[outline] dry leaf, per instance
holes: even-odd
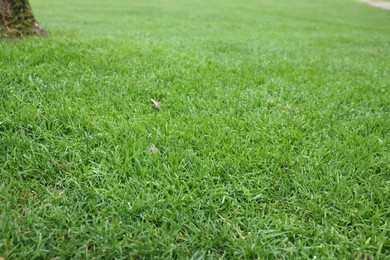
[[[151,100],[153,104],[153,106],[155,109],[159,109],[159,104],[156,100],[152,99]]]

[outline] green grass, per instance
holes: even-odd
[[[390,165],[389,146],[390,118],[390,13],[352,0],[211,0],[177,0],[135,1],[115,0],[55,1],[31,0],[38,21],[50,32],[50,37],[0,41],[0,255],[8,259],[55,258],[142,258],[311,259],[388,259],[390,255]],[[161,110],[153,110],[151,98],[160,101]],[[149,151],[153,144],[160,150],[157,154]]]

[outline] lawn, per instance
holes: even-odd
[[[352,0],[131,0],[58,0],[54,1],[30,0],[37,19],[51,34],[47,37],[0,40],[0,253],[5,259],[64,258],[204,259],[390,259],[390,12]],[[159,102],[159,109],[153,109],[151,98]]]

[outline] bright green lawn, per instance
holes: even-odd
[[[347,259],[360,258],[385,259],[390,257],[390,12],[350,0],[110,0],[59,0],[53,1],[31,0],[36,17],[50,33],[50,37],[0,41],[0,255],[8,259],[55,258],[158,258],[297,259]],[[153,110],[151,98],[160,101],[161,110]],[[149,151],[153,144],[160,150],[157,154]]]

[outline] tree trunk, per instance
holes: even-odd
[[[47,34],[43,29],[38,23],[35,19],[30,5],[28,0],[0,0],[0,36],[18,37],[19,36],[26,35]]]

